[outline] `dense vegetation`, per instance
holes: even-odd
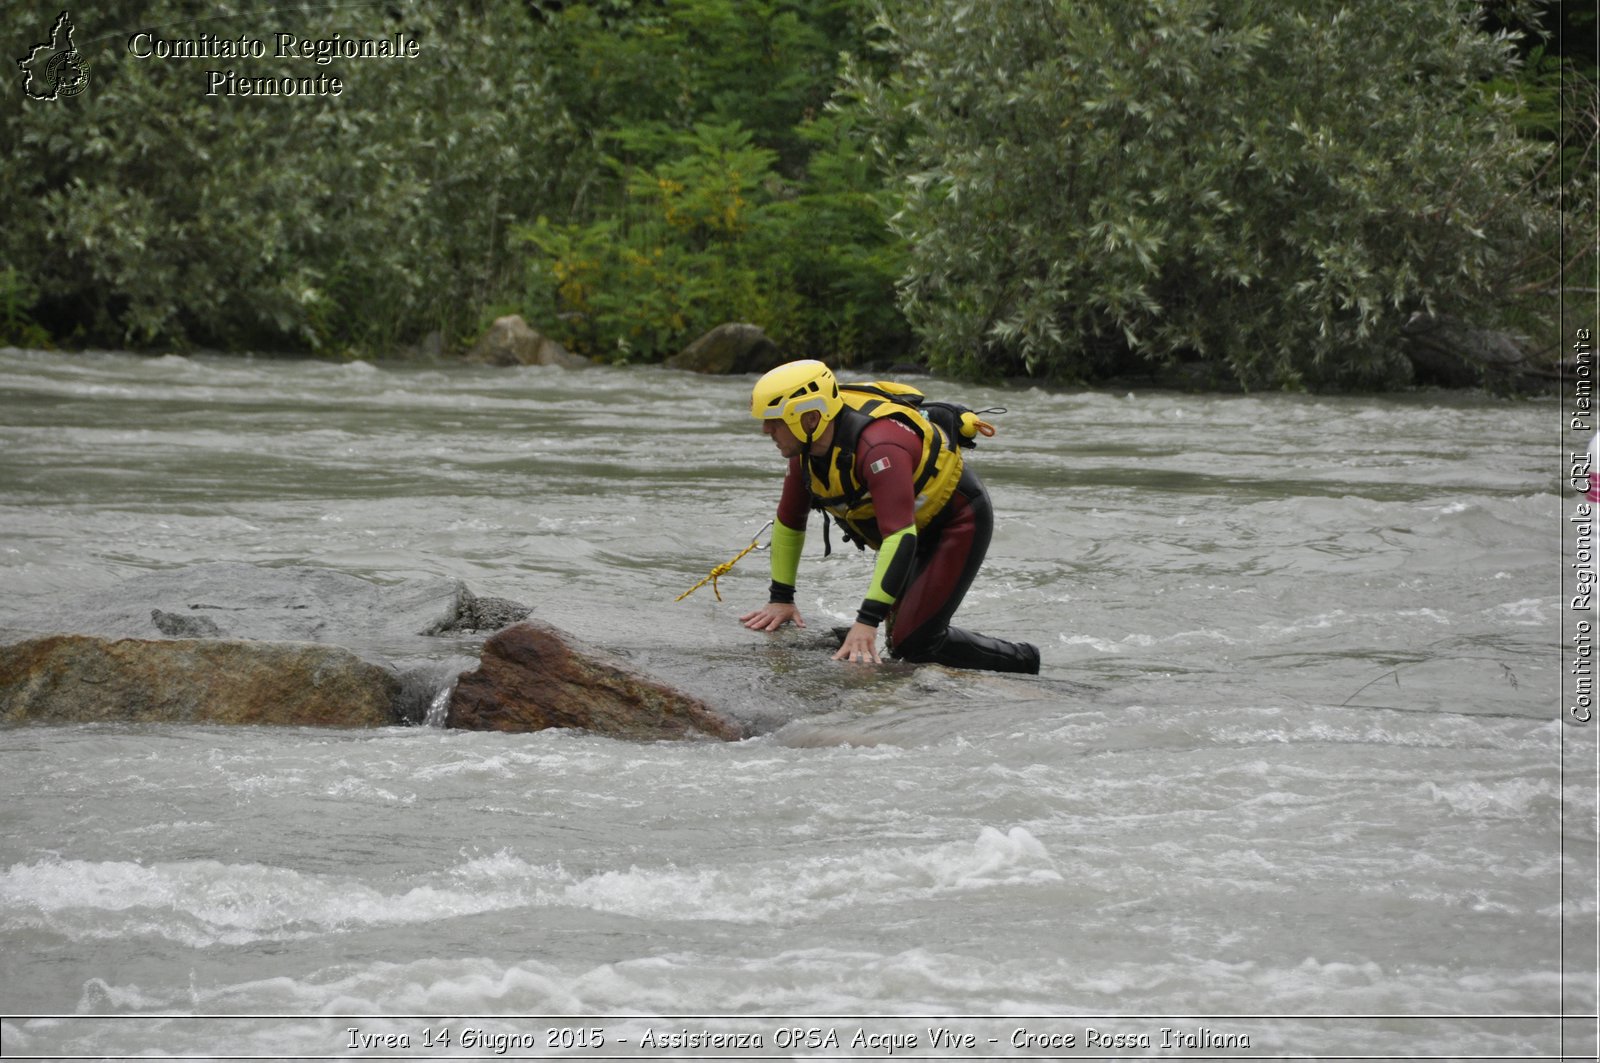
[[[381,357],[434,335],[454,347],[511,310],[577,351],[614,361],[659,361],[723,320],[755,321],[786,349],[849,364],[918,358],[944,372],[1091,380],[1149,365],[1189,363],[1252,386],[1383,386],[1403,381],[1398,326],[1419,310],[1540,334],[1562,283],[1593,288],[1593,228],[1569,229],[1562,262],[1561,226],[1592,224],[1593,55],[1554,46],[1593,31],[1568,10],[1569,34],[1544,42],[1534,7],[1428,0],[1350,6],[1327,0],[1177,0],[1092,4],[1047,0],[481,0],[274,7],[268,15],[239,0],[75,3],[75,42],[93,78],[83,94],[51,101],[16,99],[0,118],[0,178],[8,222],[0,231],[0,341],[160,348],[287,349]],[[314,61],[271,55],[279,31],[310,38],[415,38],[417,58]],[[262,38],[266,58],[136,58],[128,38],[144,28],[170,40]],[[207,96],[211,69],[252,77],[340,77],[341,95]],[[49,27],[18,25],[6,40],[20,57]]]

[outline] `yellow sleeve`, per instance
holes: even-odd
[[[917,534],[915,525],[911,524],[887,536],[879,548],[872,581],[858,613],[857,621],[876,626],[886,617],[889,609],[903,592],[912,570],[917,548]]]
[[[797,529],[791,528],[779,521],[775,521],[769,548],[771,573],[775,594],[782,588],[788,588],[787,601],[793,601],[793,589],[796,582],[799,562],[806,534],[804,528]],[[772,600],[783,600],[775,595]]]

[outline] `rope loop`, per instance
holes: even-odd
[[[708,583],[712,586],[718,602],[723,601],[717,582],[721,575],[726,575],[738,561],[757,548],[761,535],[773,526],[773,521],[769,520],[756,534],[749,546],[728,561],[714,567],[706,577],[677,597],[674,601],[681,601]]]

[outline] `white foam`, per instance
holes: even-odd
[[[254,864],[227,864],[206,860],[156,864],[54,860],[13,866],[0,875],[1,927],[51,930],[75,940],[155,936],[197,947],[265,940],[292,940],[364,927],[420,924],[458,916],[528,907],[567,906],[665,921],[703,920],[784,924],[816,918],[844,906],[893,903],[945,893],[1062,881],[1044,845],[1022,827],[1003,832],[986,826],[975,841],[922,848],[870,849],[845,855],[716,868],[636,867],[578,875],[555,865],[531,864],[508,851],[470,859],[447,872],[443,880],[387,893],[359,881]]]
[[[267,940],[292,940],[364,926],[410,924],[517,906],[527,901],[523,894],[443,889],[426,884],[397,894],[387,894],[354,880],[314,875],[277,867],[198,860],[150,865],[115,861],[53,860],[14,866],[0,874],[0,927],[46,929],[76,940],[159,937],[195,947]]]
[[[1158,646],[1185,645],[1199,642],[1235,645],[1239,642],[1223,632],[1210,629],[1191,629],[1158,636],[1141,632],[1133,632],[1116,641],[1089,635],[1071,635],[1063,634],[1057,637],[1062,644],[1070,646],[1085,645],[1101,653],[1114,654],[1126,653],[1130,650],[1143,650]]]
[[[1553,808],[1562,798],[1560,787],[1554,779],[1515,778],[1492,783],[1468,780],[1442,786],[1431,781],[1420,789],[1434,800],[1447,805],[1455,811],[1476,816],[1517,819],[1525,818],[1531,808],[1537,803],[1548,801]]]
[[[1547,623],[1548,611],[1551,604],[1542,599],[1520,599],[1520,600],[1499,605],[1490,610],[1490,614],[1523,626],[1541,626]]]
[[[952,843],[931,848],[873,849],[845,856],[793,860],[727,869],[639,869],[604,873],[572,883],[564,893],[569,903],[602,911],[667,920],[718,919],[732,922],[785,924],[815,918],[842,907],[876,903],[888,904],[941,893],[1063,881],[1045,847],[1023,827],[1005,833],[985,826],[973,843]]]

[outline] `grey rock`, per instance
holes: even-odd
[[[559,343],[543,335],[534,329],[519,315],[512,314],[497,319],[465,356],[467,361],[480,364],[497,366],[550,365],[574,368],[589,364],[589,359],[569,352]]]
[[[463,587],[453,616],[424,634],[441,635],[495,631],[528,618],[532,611],[529,607],[507,599],[495,597],[478,597]]]
[[[63,633],[135,638],[200,637],[334,643],[383,656],[415,652],[426,646],[426,635],[483,629],[485,614],[508,615],[523,607],[508,602],[496,613],[474,603],[504,599],[477,599],[459,579],[421,577],[394,584],[380,584],[331,570],[302,566],[268,567],[232,562],[208,564],[143,574],[79,598],[19,603],[0,622],[0,628],[20,634]]]
[[[208,617],[183,615],[166,612],[158,608],[151,610],[151,620],[162,635],[173,638],[222,638],[223,633],[216,623]]]
[[[785,362],[786,358],[773,341],[756,325],[744,323],[725,323],[714,328],[697,339],[681,352],[666,360],[667,367],[708,374],[740,374],[765,372]]]
[[[1405,354],[1413,366],[1416,382],[1449,388],[1471,388],[1483,386],[1523,386],[1545,374],[1545,367],[1509,333],[1478,327],[1449,315],[1433,316],[1415,312],[1401,328]]]

